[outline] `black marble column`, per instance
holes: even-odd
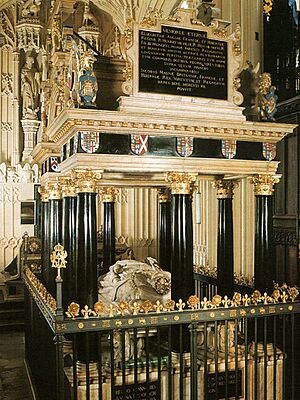
[[[171,212],[170,193],[168,189],[164,188],[159,190],[158,196],[159,204],[159,264],[162,269],[167,271],[171,271]]]
[[[40,237],[41,241],[41,280],[45,286],[46,285],[47,277],[47,271],[49,271],[50,265],[50,258],[49,235],[49,195],[48,188],[44,186],[40,186],[41,204],[41,233]]]
[[[103,235],[103,268],[101,272],[104,274],[108,272],[111,265],[115,264],[115,220],[114,207],[115,197],[117,190],[113,188],[102,188],[102,201],[104,205]]]
[[[171,225],[171,273],[172,277],[171,292],[171,296],[177,303],[180,298],[186,303],[189,297],[195,293],[195,285],[193,275],[193,235],[192,212],[192,196],[193,184],[196,180],[196,176],[188,173],[169,173],[167,179],[171,184],[172,202]],[[190,352],[190,339],[187,326],[183,326],[182,333],[178,327],[174,327],[172,331],[172,350],[175,352]]]
[[[56,245],[61,242],[62,238],[62,208],[61,189],[59,183],[55,183],[50,185],[49,198],[49,256],[50,256]],[[55,298],[56,296],[56,285],[55,280],[57,272],[51,266],[50,261],[45,272],[45,283],[48,290]]]
[[[61,178],[62,190],[62,244],[67,253],[67,267],[62,271],[63,283],[63,307],[65,311],[68,306],[75,299],[75,274],[76,252],[76,234],[75,236],[77,217],[77,194],[76,189],[70,178]]]
[[[233,236],[233,214],[232,209],[233,191],[237,183],[232,181],[216,180],[212,185],[217,189],[218,207],[218,231],[217,254],[217,284],[218,294],[222,296],[222,297],[226,295],[230,298],[234,295],[234,259]]]
[[[255,289],[259,290],[262,293],[266,292],[271,293],[273,290],[273,282],[276,278],[276,266],[274,258],[275,256],[273,240],[273,196],[272,196],[274,184],[280,182],[277,177],[266,175],[257,175],[252,178],[256,200],[255,227],[255,251],[254,274],[254,279]]]
[[[76,180],[78,194],[77,199],[77,213],[76,236],[75,287],[76,299],[82,309],[86,304],[91,310],[98,300],[97,277],[97,231],[96,196],[96,181],[98,174],[93,173],[90,169],[84,172],[76,172],[72,175]],[[97,360],[97,342],[95,334],[90,333],[78,336],[77,344],[78,360],[82,363],[89,363]]]

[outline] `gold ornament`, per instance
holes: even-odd
[[[163,304],[161,304],[159,300],[158,300],[154,306],[152,307],[155,309],[156,313],[160,313],[162,312],[164,308]]]
[[[72,177],[60,177],[59,180],[61,187],[62,196],[65,197],[75,197],[77,196],[77,192],[76,187],[74,183],[71,178]]]
[[[90,316],[94,316],[95,314],[95,312],[94,311],[90,309],[88,305],[85,305],[83,309],[81,311],[82,316],[83,314],[84,319],[89,319]]]
[[[200,302],[199,298],[195,295],[191,295],[193,296],[190,296],[187,302],[188,305],[193,311],[196,307],[197,309],[197,306]]]
[[[183,299],[179,299],[178,303],[176,303],[176,307],[178,308],[178,311],[182,312],[185,307],[185,303],[181,300]]]
[[[123,317],[124,315],[128,310],[128,302],[124,301],[121,301],[118,305],[118,311]]]
[[[99,172],[95,172],[90,169],[84,170],[74,170],[76,169],[72,170],[71,175],[72,180],[76,183],[78,193],[96,193],[97,191],[97,181],[101,179],[103,175]]]
[[[236,181],[219,179],[212,182],[212,186],[217,190],[217,198],[220,199],[229,199],[233,198],[233,193],[235,188],[239,186],[239,183]]]
[[[256,175],[254,176],[249,178],[251,183],[254,185],[254,192],[256,196],[271,196],[274,190],[274,184],[278,183],[280,181],[280,177],[278,176],[266,175]]]
[[[195,188],[195,184],[198,174],[194,173],[180,172],[169,172],[166,176],[166,181],[170,183],[171,183],[171,193],[174,194],[192,194]]]
[[[222,297],[219,295],[215,295],[212,299],[212,305],[215,307],[219,307],[222,303]]]
[[[115,202],[116,196],[118,195],[119,191],[119,190],[113,187],[103,187],[99,189],[99,194],[101,195],[103,204],[104,203],[107,202]]]
[[[57,270],[57,278],[61,278],[61,271],[59,271],[63,268],[66,268],[67,260],[66,262],[67,253],[64,249],[64,247],[58,243],[54,248],[54,250],[51,255],[50,260],[52,264],[52,268],[56,268]]]
[[[170,189],[168,188],[159,188],[158,191],[158,197],[159,203],[166,203],[170,201]]]
[[[146,314],[152,310],[153,309],[153,305],[151,301],[147,300],[145,301],[144,301],[142,305],[142,309],[144,312]]]
[[[164,305],[164,306],[167,310],[168,312],[173,311],[174,311],[175,307],[175,301],[171,299],[167,301],[166,302]]]
[[[66,313],[67,317],[72,318],[74,321],[76,317],[77,316],[79,315],[80,307],[78,303],[72,302],[68,307]]]
[[[104,314],[105,310],[105,306],[103,302],[99,301],[94,304],[94,311],[97,316],[100,317],[101,314]]]
[[[40,186],[38,190],[41,197],[41,201],[44,202],[48,202],[49,198],[49,192],[48,188],[49,189],[47,185],[43,185],[45,186]]]
[[[58,181],[57,182],[48,184],[49,196],[49,200],[57,200],[61,199],[61,187]]]

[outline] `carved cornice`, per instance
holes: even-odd
[[[195,188],[194,186],[197,178],[198,174],[194,173],[180,172],[169,172],[166,176],[166,181],[170,183],[171,183],[171,193],[174,194],[192,194]]]
[[[290,124],[279,124],[244,121],[210,120],[197,117],[193,113],[193,118],[186,116],[176,117],[169,115],[164,115],[153,113],[145,113],[141,114],[132,112],[118,111],[88,110],[64,110],[53,122],[48,129],[47,133],[52,141],[61,145],[67,142],[76,132],[81,130],[100,131],[108,133],[131,134],[137,133],[158,136],[174,136],[179,137],[188,135],[194,137],[212,139],[235,140],[263,142],[270,142],[275,143],[279,141],[286,135],[290,133],[295,129],[296,125]]]
[[[119,191],[117,188],[111,187],[103,187],[99,189],[99,193],[101,196],[101,200],[103,203],[114,202],[115,202],[116,198],[117,194],[118,196]]]
[[[73,169],[71,173],[71,177],[77,187],[77,192],[80,193],[96,193],[97,191],[97,181],[99,181],[102,177],[102,173],[93,171],[91,169],[87,169],[83,170]]]
[[[158,199],[159,203],[166,203],[170,201],[170,195],[171,193],[169,188],[159,188],[158,191]]]
[[[234,189],[240,185],[237,181],[229,180],[225,180],[219,179],[212,182],[212,186],[217,190],[217,198],[220,199],[233,199]]]
[[[254,194],[257,196],[271,196],[274,191],[274,184],[278,183],[280,180],[281,175],[256,175],[254,176],[249,178],[251,183],[254,185]]]
[[[70,177],[60,177],[59,180],[59,182],[61,186],[62,197],[76,197],[77,195],[77,191],[76,186]]]

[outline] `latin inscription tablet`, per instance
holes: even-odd
[[[139,91],[164,94],[220,99],[227,100],[227,42],[216,40],[208,39],[206,32],[181,28],[162,26],[162,33],[158,32],[142,30],[139,31]]]

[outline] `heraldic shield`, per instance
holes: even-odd
[[[193,151],[194,142],[194,138],[192,137],[183,137],[181,138],[176,138],[176,150],[178,154],[182,157],[188,157],[192,155]]]
[[[262,144],[262,148],[263,156],[267,161],[271,161],[275,159],[276,155],[277,148],[276,143],[272,143],[266,142]]]
[[[81,103],[85,106],[92,107],[96,107],[95,103],[97,94],[98,87],[97,80],[95,76],[92,71],[85,71],[84,74],[79,77],[79,95],[81,99]]]
[[[79,132],[80,138],[80,145],[83,151],[87,153],[94,153],[98,150],[99,146],[100,133],[96,132],[82,131],[83,132]]]
[[[225,158],[230,159],[234,158],[236,154],[237,148],[237,141],[235,140],[222,140],[221,146],[222,154]]]
[[[138,155],[142,155],[148,152],[148,135],[131,135],[131,150],[134,154]]]

